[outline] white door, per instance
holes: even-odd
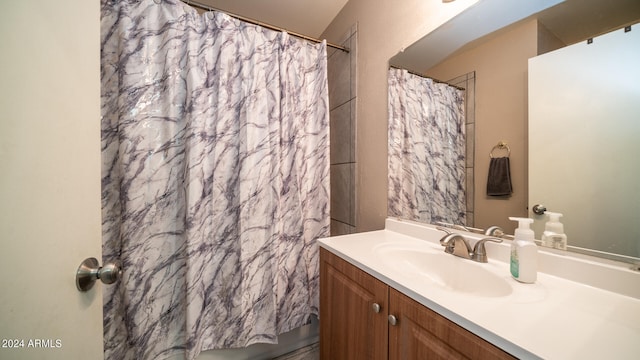
[[[75,271],[85,257],[101,258],[100,169],[100,127],[99,0],[71,0],[39,1],[35,0],[2,0],[0,6],[0,359],[102,359],[102,283],[97,284],[88,293],[80,293],[75,286]]]

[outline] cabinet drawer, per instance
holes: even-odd
[[[390,313],[397,318],[397,324],[389,328],[389,359],[472,359],[477,360],[516,359],[509,354],[412,299],[392,288],[389,292]]]

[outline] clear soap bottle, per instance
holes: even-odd
[[[512,276],[518,281],[525,283],[534,283],[537,279],[537,247],[534,241],[534,232],[530,228],[530,224],[533,223],[533,219],[528,218],[508,217],[513,221],[518,221],[519,225],[514,234],[514,240],[512,244],[510,262],[510,271]]]
[[[545,230],[542,236],[542,244],[547,247],[550,247],[562,250],[567,250],[567,237],[564,233],[563,225],[559,220],[562,215],[561,213],[547,212],[546,213],[549,218],[545,225]]]

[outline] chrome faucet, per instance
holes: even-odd
[[[488,237],[477,241],[472,250],[466,238],[459,234],[453,233],[444,228],[438,227],[436,229],[443,231],[447,233],[444,237],[440,239],[440,244],[445,247],[445,252],[463,258],[487,264],[488,260],[486,255],[485,242],[495,242],[500,243],[504,240],[493,237]]]
[[[453,255],[468,259],[471,259],[471,255],[472,251],[466,239],[462,235],[455,233],[453,233],[443,228],[437,228],[447,233],[444,237],[440,239],[440,244],[445,247],[445,252]]]
[[[510,235],[506,234],[502,228],[494,225],[495,226],[491,226],[484,231],[484,235],[491,237],[498,238],[509,239],[513,240],[514,239],[513,235]]]
[[[472,260],[483,263],[487,263],[488,259],[486,254],[485,243],[488,242],[493,242],[500,243],[504,241],[498,238],[492,237],[488,237],[480,240],[475,243],[473,252],[472,256]]]
[[[495,226],[491,226],[485,230],[484,235],[496,237],[500,237],[504,235],[505,234],[503,229],[501,227],[497,226],[493,225]]]

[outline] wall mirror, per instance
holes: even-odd
[[[511,77],[520,79],[519,86],[506,89],[512,92],[519,92],[523,102],[517,105],[519,112],[517,116],[509,115],[507,120],[487,125],[488,131],[478,131],[482,120],[476,115],[477,128],[469,136],[475,136],[475,166],[481,171],[488,163],[488,152],[501,138],[501,132],[513,128],[508,140],[514,153],[522,156],[512,167],[521,178],[514,190],[514,196],[502,199],[489,198],[482,194],[486,185],[486,175],[477,171],[467,195],[475,199],[475,215],[470,219],[473,226],[483,228],[496,224],[504,227],[507,233],[512,233],[513,227],[506,218],[510,216],[530,216],[542,224],[547,217],[532,214],[529,188],[536,188],[539,169],[529,168],[529,162],[537,163],[530,145],[539,141],[528,136],[538,136],[529,133],[527,59],[565,46],[583,42],[589,39],[640,21],[640,2],[633,0],[592,0],[536,1],[538,8],[526,9],[509,9],[510,1],[500,0],[480,0],[477,4],[399,53],[390,60],[390,65],[445,81],[485,65],[467,59],[462,71],[438,77],[438,67],[459,55],[506,34],[514,34],[533,23],[535,36],[525,41],[510,37],[512,48],[527,41],[535,43],[537,52],[524,57],[524,68]],[[616,215],[616,205],[610,201],[599,204],[587,204],[583,203],[585,186],[593,193],[606,196],[607,189],[602,187],[596,177],[582,178],[583,188],[578,188],[571,183],[560,191],[570,195],[574,206],[593,209],[589,217],[583,221],[598,222],[605,230],[610,219],[626,219],[634,224],[614,239],[606,234],[572,236],[571,226],[576,228],[582,219],[574,222],[571,208],[565,205],[556,205],[550,199],[549,211],[562,212],[570,225],[565,224],[571,250],[626,261],[633,261],[640,257],[637,210]],[[477,85],[475,109],[480,112],[488,108],[501,109],[507,105],[495,102]],[[629,171],[629,164],[620,160],[618,169],[609,168],[601,173],[609,177],[619,177],[637,170]],[[576,163],[592,162],[586,153],[574,153],[569,161]],[[624,192],[630,197],[635,196],[635,204],[640,203],[639,187],[635,185]],[[494,51],[494,61],[499,63],[508,57],[501,51]],[[628,129],[632,142],[637,140],[637,123],[634,129]],[[638,181],[620,180],[620,186],[628,186]],[[580,138],[586,144],[595,142],[584,134]],[[488,80],[478,73],[475,84]],[[536,239],[541,237],[541,225],[536,225]],[[610,163],[619,163],[613,153]],[[640,31],[640,26],[635,26],[632,31]],[[506,63],[500,63],[502,67],[511,66]],[[567,152],[563,157],[568,157],[571,152]],[[601,122],[611,122],[610,118]],[[635,93],[636,101],[640,94]],[[605,149],[592,149],[597,152]]]

